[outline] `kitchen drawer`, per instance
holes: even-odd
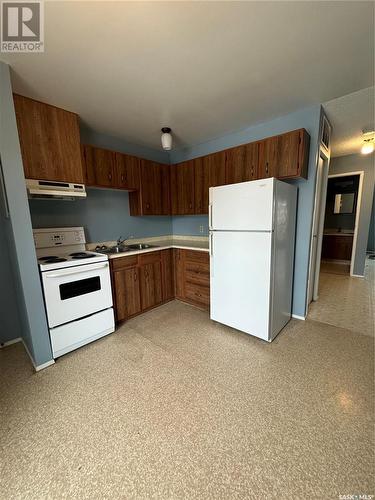
[[[121,257],[113,259],[110,260],[112,269],[115,270],[123,269],[124,268],[137,266],[138,260],[138,256],[136,255],[132,255],[134,256]]]
[[[197,262],[186,262],[185,273],[185,278],[187,282],[199,284],[205,286],[209,286],[210,282],[210,276],[209,265],[205,263]]]
[[[208,286],[204,286],[189,282],[186,282],[185,289],[185,298],[189,301],[204,308],[208,308],[210,303],[210,289]]]
[[[161,252],[159,251],[153,251],[155,252],[151,252],[138,255],[138,261],[139,265],[144,265],[162,261],[161,260]]]
[[[185,260],[187,261],[191,261],[205,263],[209,265],[209,253],[204,251],[194,250],[185,250]]]

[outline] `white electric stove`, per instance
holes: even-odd
[[[93,252],[86,251],[85,246],[86,241],[83,227],[71,227],[69,228],[59,228],[37,229],[33,231],[36,250],[40,270],[53,354],[55,358],[113,332],[115,328],[111,284],[108,256]]]

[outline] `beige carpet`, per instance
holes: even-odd
[[[373,341],[371,337],[312,321],[292,321],[271,345],[210,321],[207,314],[187,305],[173,302],[128,322],[117,333],[65,356],[47,370],[34,374],[21,343],[0,351],[1,389],[1,499],[270,499],[337,499],[340,494],[374,494],[373,371]]]

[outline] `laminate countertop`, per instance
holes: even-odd
[[[152,252],[173,248],[209,252],[209,246],[208,239],[203,241],[201,239],[200,241],[187,239],[164,239],[162,240],[152,239],[148,242],[145,238],[141,243],[146,243],[152,245],[156,245],[151,248],[144,249],[140,250],[132,250],[124,252],[113,254],[107,254],[109,259],[113,259],[128,256]],[[133,244],[133,242],[129,242],[129,244]]]

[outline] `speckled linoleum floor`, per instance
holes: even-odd
[[[311,320],[303,321],[292,320],[273,343],[269,344],[210,321],[206,313],[178,302],[171,302],[127,323],[114,334],[59,359],[54,366],[35,374],[20,343],[0,351],[1,381],[1,499],[306,499],[338,499],[340,494],[374,494],[373,369],[373,340],[370,336]]]

